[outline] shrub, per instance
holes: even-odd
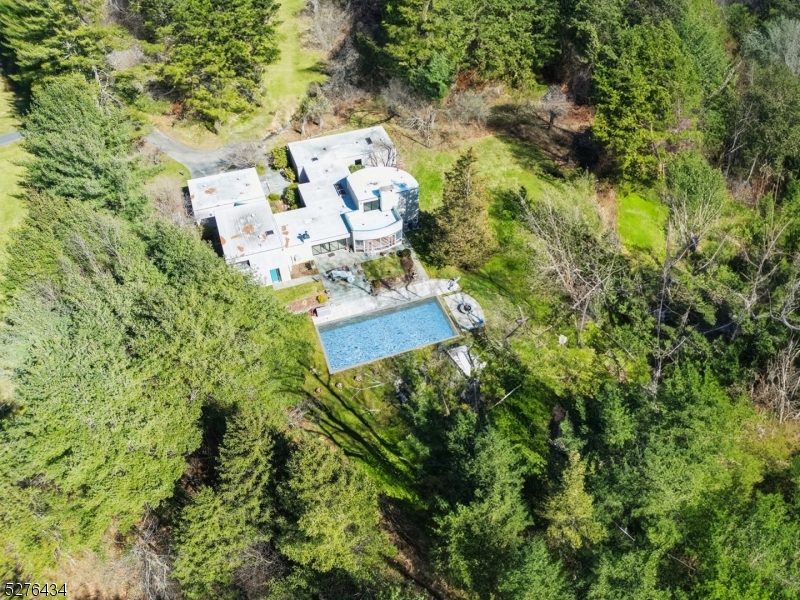
[[[297,183],[291,183],[286,189],[284,193],[284,200],[290,207],[294,209],[300,207],[300,201]]]
[[[407,258],[411,256],[411,250],[406,248],[406,249],[401,250],[397,253],[399,257],[403,258]]]
[[[349,170],[352,174],[353,173],[362,169],[366,167],[365,166],[361,164],[355,164],[349,166]]]
[[[268,199],[270,202],[274,202],[282,200],[281,199],[281,195],[274,192],[273,192],[269,194]]]
[[[326,296],[322,294],[321,294],[317,296],[317,302],[321,304],[324,304],[327,300]]]
[[[288,152],[286,146],[275,147],[271,152],[272,166],[277,169],[287,168],[289,164],[288,161]]]

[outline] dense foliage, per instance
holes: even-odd
[[[0,47],[10,75],[30,101],[24,119],[26,223],[14,235],[3,280],[0,430],[0,573],[6,579],[50,576],[88,556],[107,566],[127,565],[143,598],[359,598],[423,600],[430,597],[506,600],[794,599],[800,595],[800,94],[800,9],[790,0],[717,3],[712,0],[533,0],[353,3],[348,14],[362,19],[351,46],[361,51],[361,82],[380,86],[390,122],[425,141],[423,175],[440,174],[441,194],[420,219],[418,254],[439,278],[454,278],[483,305],[486,326],[459,339],[471,356],[468,376],[439,348],[416,351],[343,374],[317,373],[308,323],[282,309],[273,293],[222,262],[192,227],[181,229],[152,211],[136,149],[139,132],[128,109],[160,86],[208,124],[256,104],[263,65],[277,58],[274,1],[140,0],[125,6],[126,26],[151,62],[113,70],[120,26],[103,23],[99,2],[0,0]],[[481,164],[481,140],[454,140],[491,127],[523,167]],[[594,149],[587,173],[572,168],[572,146],[558,165],[543,156],[565,142]],[[320,88],[301,103],[298,118],[320,122],[336,98]],[[436,114],[470,113],[438,148],[431,148]],[[585,132],[559,128],[560,109],[590,104]],[[644,206],[655,209],[626,231],[622,217]],[[489,107],[493,81],[514,91]],[[272,152],[274,168],[288,166],[284,147]],[[553,84],[547,94],[530,97],[538,82]],[[526,170],[525,182],[505,175]]]

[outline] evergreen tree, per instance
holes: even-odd
[[[160,30],[160,36],[166,40],[168,59],[162,70],[163,77],[187,98],[186,106],[208,122],[222,121],[232,113],[245,111],[254,100],[260,81],[263,66],[277,59],[278,49],[275,32],[278,3],[273,0],[176,0],[170,9],[168,24]]]
[[[284,518],[281,537],[277,540],[280,550],[293,561],[321,573],[326,573],[335,569],[343,571],[356,580],[369,581],[377,578],[386,557],[391,556],[394,550],[378,525],[380,517],[377,504],[377,487],[362,471],[345,461],[342,455],[315,439],[301,442],[289,460],[287,471],[288,478],[279,488]]]
[[[682,50],[682,43],[669,21],[656,24],[646,22],[624,31],[617,48],[608,48],[595,73],[595,100],[597,107],[597,115],[593,128],[596,137],[607,145],[617,160],[623,175],[634,178],[650,178],[656,175],[655,134],[673,123],[675,106],[680,98],[684,109],[697,102],[699,91],[696,78]]]
[[[139,184],[136,159],[133,154],[131,125],[120,110],[100,105],[96,90],[80,76],[74,75],[49,81],[35,91],[30,111],[23,120],[25,148],[33,157],[27,162],[26,183],[32,188],[65,198],[87,202],[97,206],[104,206],[131,216],[140,211],[144,200]]]
[[[29,91],[34,83],[52,76],[78,70],[86,75],[92,75],[92,67],[105,67],[105,54],[110,50],[107,40],[110,30],[99,25],[102,14],[103,0],[0,0],[0,46],[13,65],[11,77]]]
[[[205,488],[196,494],[189,505],[182,511],[180,522],[176,530],[176,557],[174,577],[180,582],[183,594],[190,598],[233,597],[235,572],[246,563],[246,550],[268,543],[272,537],[272,497],[274,417],[270,417],[264,404],[244,404],[230,422],[220,450],[219,485],[217,490]]]
[[[489,431],[481,436],[476,446],[476,456],[468,465],[468,476],[474,484],[474,499],[468,504],[457,504],[454,510],[439,518],[437,524],[437,536],[440,540],[440,565],[457,584],[477,593],[482,598],[489,598],[525,543],[522,532],[532,523],[521,496],[524,479],[519,457],[512,447],[495,432]]]
[[[476,173],[477,159],[472,148],[460,156],[452,170],[445,174],[442,205],[435,210],[434,217],[434,228],[432,256],[438,263],[453,265],[467,269],[474,269],[486,261],[496,247],[495,239],[488,220],[488,197],[483,183]]]
[[[545,516],[550,522],[547,532],[550,543],[555,547],[572,552],[582,547],[584,543],[596,544],[605,537],[602,527],[595,517],[594,513],[593,498],[584,489],[586,467],[577,452],[572,452],[569,457],[569,465],[564,474],[561,490],[549,499],[545,509]]]

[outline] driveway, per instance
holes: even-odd
[[[212,150],[199,150],[190,148],[167,136],[155,127],[144,139],[172,158],[188,168],[193,178],[201,177],[214,174],[220,171],[225,158],[230,151],[228,147]]]
[[[227,169],[226,158],[230,152],[239,145],[234,143],[215,150],[200,150],[188,147],[155,128],[144,138],[151,144],[189,169],[191,177],[196,178],[215,174]],[[279,173],[268,169],[264,174],[259,177],[266,194],[275,193],[281,194],[290,183]],[[267,140],[280,133],[269,136]]]
[[[6,134],[0,135],[0,146],[3,146],[18,142],[23,139],[21,134],[17,130]]]

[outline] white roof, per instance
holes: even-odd
[[[350,188],[355,196],[354,200],[359,203],[379,198],[381,188],[385,188],[389,192],[400,192],[410,189],[417,189],[419,185],[416,179],[410,174],[396,167],[370,167],[353,172],[347,179]]]
[[[345,179],[350,175],[349,169],[343,165],[329,162],[315,161],[316,162],[307,163],[304,168],[309,181],[312,182],[333,180],[338,181]]]
[[[219,209],[215,215],[221,244],[226,258],[234,259],[271,250],[279,249],[281,245],[281,238],[279,230],[268,203],[265,201]]]
[[[393,208],[387,211],[372,210],[367,212],[359,211],[347,213],[346,218],[353,231],[370,231],[384,228],[401,220],[396,210]]]
[[[355,210],[355,205],[347,204],[347,197],[340,195],[337,191],[335,185],[340,182],[334,179],[329,180],[299,184],[298,189],[301,195],[303,202],[306,207],[317,206],[325,206],[333,210],[334,207],[341,211]],[[344,181],[341,179],[342,188],[345,189]]]
[[[372,127],[290,143],[287,145],[296,166],[299,170],[313,163],[315,159],[324,163],[339,164],[350,162],[354,159],[368,155],[375,143],[382,142],[386,144],[393,145],[382,125]]]
[[[190,180],[187,184],[193,209],[195,213],[234,203],[244,203],[265,198],[265,194],[260,182],[255,167],[243,170],[228,172]]]
[[[285,249],[304,244],[315,244],[336,239],[350,238],[350,233],[342,216],[342,211],[336,205],[330,206],[321,204],[278,213],[275,216],[281,238],[281,243]],[[307,232],[310,239],[301,239],[301,235]]]

